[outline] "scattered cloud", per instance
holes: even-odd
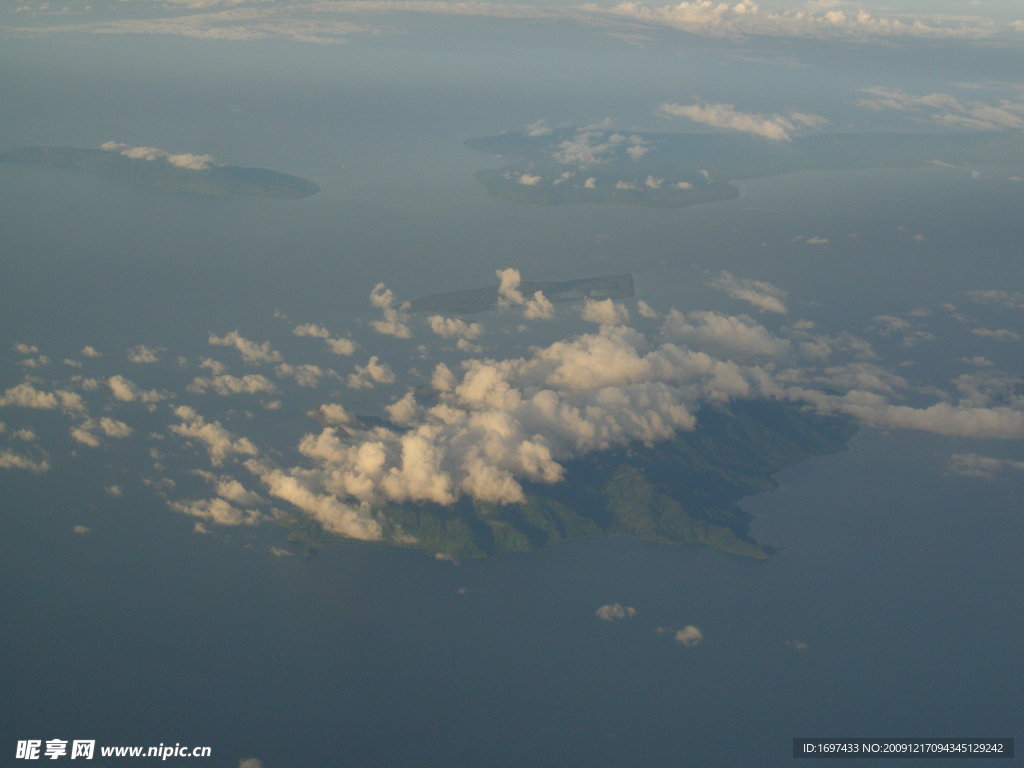
[[[733,104],[717,103],[684,105],[666,102],[661,104],[657,111],[661,116],[682,118],[698,123],[720,128],[724,128],[761,137],[773,141],[790,141],[794,133],[804,127],[819,127],[828,121],[820,116],[799,112],[791,112],[786,115],[774,114],[747,113],[737,110]]]
[[[235,330],[221,337],[211,334],[208,340],[209,345],[235,347],[241,355],[244,361],[251,364],[273,363],[282,362],[281,354],[272,349],[269,342],[257,343],[242,336]]]
[[[950,456],[949,469],[956,474],[985,478],[992,478],[996,475],[1006,470],[1024,471],[1024,461],[1002,459],[971,453],[957,453]]]
[[[748,303],[760,310],[766,312],[786,314],[787,308],[783,301],[786,296],[785,291],[767,282],[734,277],[730,272],[723,270],[716,279],[711,282],[712,286],[727,293],[731,297]]]
[[[48,471],[52,468],[50,462],[47,458],[35,459],[15,452],[10,450],[0,450],[0,469],[17,469],[27,471],[36,474],[40,474]]]
[[[695,647],[703,641],[704,637],[702,631],[694,625],[688,625],[675,632],[674,637],[675,642],[685,647]]]
[[[372,321],[371,326],[379,333],[405,339],[411,337],[411,330],[408,324],[408,315],[403,305],[398,305],[391,290],[386,287],[384,283],[378,283],[372,290],[370,296],[371,304],[382,311],[384,319]]]
[[[101,145],[101,149],[106,151],[115,152],[127,158],[151,161],[160,160],[177,167],[188,170],[206,170],[215,165],[219,165],[211,155],[187,153],[175,154],[155,147],[139,146],[133,146],[114,141],[108,141]]]
[[[144,345],[138,345],[129,349],[127,355],[127,359],[133,363],[145,364],[158,362],[159,357],[156,349],[148,347]]]
[[[211,463],[215,466],[219,466],[231,455],[253,456],[257,454],[256,446],[246,437],[237,438],[222,426],[219,421],[208,422],[192,408],[188,406],[179,406],[174,411],[175,416],[181,420],[181,424],[172,424],[169,428],[171,432],[180,436],[197,440],[206,446]]]
[[[860,89],[865,96],[857,102],[859,106],[876,111],[891,110],[922,118],[950,128],[985,131],[1000,130],[1019,130],[1024,128],[1024,99],[1003,99],[992,102],[960,98],[947,93],[913,94],[898,88],[878,86]]]
[[[638,612],[634,607],[628,606],[624,606],[618,603],[601,605],[595,612],[596,616],[603,621],[610,622],[634,618]]]

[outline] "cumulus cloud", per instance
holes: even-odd
[[[316,388],[319,384],[320,378],[328,374],[328,371],[323,369],[318,366],[310,364],[292,365],[284,363],[278,365],[275,369],[276,374],[282,378],[291,378],[300,386],[311,388]]]
[[[594,614],[603,621],[610,622],[621,620],[634,618],[638,612],[634,607],[628,606],[624,606],[618,603],[601,605]]]
[[[803,127],[817,127],[827,122],[824,118],[806,113],[791,112],[786,115],[772,114],[744,113],[736,109],[734,105],[722,103],[684,105],[666,102],[661,104],[657,112],[663,116],[684,118],[693,122],[724,128],[754,135],[773,141],[790,141],[794,132]]]
[[[159,358],[156,349],[143,345],[138,345],[129,349],[127,355],[128,360],[133,363],[145,364],[158,362]]]
[[[224,498],[216,498],[168,502],[170,507],[177,511],[215,524],[228,526],[251,525],[258,523],[261,517],[259,510],[249,509],[240,509]]]
[[[244,361],[251,364],[272,363],[282,362],[281,354],[272,349],[269,342],[257,343],[242,336],[235,330],[221,337],[211,334],[207,340],[210,345],[229,347],[235,347],[241,355]]]
[[[382,311],[383,319],[371,321],[371,326],[381,334],[394,336],[398,338],[411,338],[411,330],[408,324],[408,314],[404,311],[404,307],[396,302],[393,292],[382,283],[378,283],[373,288],[370,295],[371,304]]]
[[[242,394],[272,394],[278,391],[276,385],[264,376],[256,374],[249,374],[238,377],[227,374],[221,374],[210,377],[196,377],[187,387],[187,391],[198,394],[204,394],[211,391],[222,396]]]
[[[385,363],[381,363],[377,356],[372,356],[365,366],[355,366],[355,370],[348,378],[348,387],[355,389],[367,389],[372,388],[379,384],[392,384],[395,380],[395,375],[392,369]]]
[[[584,303],[579,313],[584,320],[601,325],[611,325],[623,323],[629,319],[629,312],[626,306],[611,299],[595,300],[587,298]]]
[[[1017,310],[1024,310],[1024,293],[1018,292],[1010,292],[1002,290],[991,289],[987,290],[978,290],[968,291],[967,294],[972,300],[979,303],[994,304],[1005,308]]]
[[[702,631],[694,625],[688,625],[675,632],[674,637],[675,642],[685,647],[693,647],[701,643],[704,638]]]
[[[43,410],[53,410],[58,409],[67,413],[84,413],[86,409],[84,402],[79,394],[64,390],[47,391],[38,389],[28,380],[5,390],[0,396],[0,407],[7,407],[11,406]]]
[[[765,327],[746,315],[734,316],[711,311],[697,311],[685,313],[673,309],[666,315],[662,328],[666,335],[689,342],[712,346],[734,355],[775,357],[787,354],[791,351],[790,341],[772,335]]]
[[[766,312],[786,314],[787,310],[783,300],[786,296],[785,291],[767,282],[734,277],[730,272],[723,270],[710,285],[725,292],[731,297],[748,303],[760,310]]]
[[[297,336],[304,336],[322,339],[330,351],[335,354],[343,356],[349,356],[355,352],[357,345],[351,340],[347,338],[334,338],[327,329],[320,325],[310,323],[296,326],[293,330],[293,334]]]
[[[535,320],[548,320],[554,316],[554,306],[541,290],[535,291],[532,297],[526,298],[521,291],[521,277],[519,271],[513,268],[495,270],[499,279],[498,296],[498,308],[507,308],[514,305],[522,306],[523,318]]]
[[[15,469],[27,471],[36,474],[40,474],[48,471],[52,468],[50,462],[47,458],[35,459],[13,451],[4,449],[0,451],[0,469]]]
[[[102,417],[98,419],[90,418],[71,428],[70,435],[74,440],[84,445],[95,448],[101,444],[99,435],[114,438],[125,438],[133,434],[133,430],[127,423],[108,417]]]
[[[179,168],[190,170],[206,170],[213,166],[222,164],[216,162],[213,156],[206,154],[198,154],[188,153],[174,154],[158,148],[142,146],[134,146],[114,141],[109,141],[101,145],[101,149],[117,153],[127,158],[151,161],[160,160]]]
[[[987,338],[1003,342],[1012,342],[1020,340],[1020,335],[1008,329],[999,329],[975,328],[969,332],[980,337]]]
[[[960,98],[945,93],[913,94],[898,88],[884,87],[872,87],[860,89],[866,96],[857,102],[861,106],[875,111],[890,110],[920,117],[950,128],[985,131],[1000,130],[1019,130],[1024,128],[1024,99],[1004,99],[994,102]]]
[[[121,375],[115,375],[107,379],[107,384],[115,399],[124,402],[139,402],[151,404],[166,399],[168,396],[156,390],[144,390],[140,388],[131,380]]]
[[[85,345],[81,350],[81,352],[85,357],[94,358],[101,356],[101,354],[93,347],[89,345]]]
[[[428,317],[428,323],[432,331],[440,337],[449,339],[454,338],[460,338],[470,340],[478,338],[484,329],[480,323],[470,322],[457,318],[444,317],[440,315],[433,315]]]
[[[219,421],[208,422],[192,408],[187,406],[178,406],[173,413],[181,420],[181,424],[172,424],[169,428],[172,433],[199,441],[206,447],[211,463],[215,466],[219,466],[229,457],[233,455],[253,456],[257,454],[256,446],[246,437],[237,438],[222,426]]]
[[[1005,470],[1024,471],[1024,461],[1011,460],[985,456],[974,453],[957,453],[950,456],[949,469],[956,474],[985,478],[991,478]]]

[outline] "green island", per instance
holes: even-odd
[[[512,161],[503,168],[478,171],[475,176],[492,196],[515,202],[543,205],[591,203],[615,203],[657,208],[678,208],[704,203],[735,199],[740,191],[732,182],[811,170],[904,169],[935,165],[968,168],[989,165],[1024,164],[1024,132],[877,133],[819,134],[795,138],[790,141],[771,141],[754,136],[723,134],[673,134],[564,128],[536,137],[519,131],[464,141],[465,145]]]
[[[196,168],[181,167],[161,158],[153,159],[126,157],[117,151],[66,147],[29,147],[15,150],[0,156],[2,162],[36,165],[84,170],[115,180],[169,192],[210,197],[233,198],[301,198],[310,196],[320,191],[319,187],[307,179],[267,169],[210,164]]]
[[[388,505],[376,511],[388,545],[417,548],[452,558],[478,558],[507,553],[528,552],[555,544],[610,535],[624,535],[647,541],[673,545],[696,544],[741,556],[765,560],[774,552],[749,536],[750,515],[735,505],[743,497],[777,488],[772,475],[809,457],[842,451],[857,428],[849,418],[814,414],[792,404],[769,401],[737,401],[726,407],[708,408],[701,412],[697,429],[653,445],[634,444],[621,449],[595,454],[567,463],[565,482],[553,485],[528,485],[525,502],[507,505],[487,504],[465,499],[449,507],[432,504]],[[316,520],[302,513],[290,513],[278,521],[288,529],[290,540],[305,543],[311,553],[327,542],[348,540],[325,531]]]
[[[620,275],[562,281],[522,281],[517,288],[525,296],[531,297],[540,290],[551,302],[568,302],[586,299],[628,298],[635,295],[632,274]],[[431,312],[444,312],[456,314],[467,314],[496,309],[499,300],[498,285],[480,288],[459,290],[430,295],[411,301],[409,307],[412,311]]]

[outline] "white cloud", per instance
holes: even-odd
[[[384,283],[378,283],[373,288],[370,295],[371,304],[381,310],[383,314],[383,320],[371,321],[371,326],[381,334],[394,336],[398,338],[411,338],[411,332],[408,322],[408,316],[403,307],[397,305],[392,291],[386,287]]]
[[[662,103],[658,110],[659,114],[669,117],[680,117],[694,122],[751,134],[773,141],[789,141],[793,133],[801,127],[818,126],[826,122],[824,118],[806,113],[792,112],[787,115],[771,114],[745,113],[737,110],[734,105],[722,103],[684,105],[673,103]]]
[[[140,159],[148,161],[161,160],[177,167],[189,170],[206,170],[215,165],[221,165],[211,155],[205,154],[201,155],[189,153],[174,154],[158,148],[142,146],[132,146],[114,141],[108,141],[101,145],[101,149],[106,151],[117,152],[121,155],[133,159]]]
[[[973,301],[980,303],[996,304],[1005,308],[1017,310],[1024,310],[1024,293],[990,289],[991,290],[978,290],[968,291],[967,294]]]
[[[675,642],[685,647],[693,647],[701,643],[704,638],[702,631],[694,625],[688,625],[675,632],[674,638]]]
[[[601,605],[594,614],[603,621],[612,622],[619,620],[632,619],[637,615],[637,611],[634,607],[628,606],[624,606],[618,603]]]
[[[710,345],[732,354],[772,357],[788,354],[791,349],[790,341],[775,337],[764,327],[747,315],[735,316],[708,311],[682,312],[673,309],[666,315],[663,325],[663,334],[690,342]]]
[[[300,386],[311,388],[316,388],[319,384],[319,379],[329,373],[318,366],[310,364],[293,365],[281,363],[275,369],[276,374],[282,378],[291,378]]]
[[[899,88],[881,87],[859,89],[867,96],[857,102],[860,106],[877,111],[890,110],[923,117],[941,125],[953,128],[984,131],[1001,130],[1019,130],[1024,128],[1024,99],[1002,99],[996,102],[986,102],[978,100],[958,98],[950,94],[936,93],[921,95],[912,94]]]
[[[580,310],[580,316],[586,321],[603,325],[612,325],[624,323],[629,317],[629,312],[626,306],[611,299],[595,300],[587,298]]]
[[[250,509],[240,509],[224,498],[217,498],[167,502],[169,506],[176,511],[220,525],[231,526],[256,524],[260,520],[261,516],[258,510]]]
[[[102,355],[93,347],[88,344],[81,349],[81,353],[85,356],[91,358],[96,358]]]
[[[155,403],[167,398],[167,395],[163,394],[156,390],[142,390],[132,381],[121,375],[114,375],[107,380],[107,384],[114,398],[120,401],[129,402]]]
[[[348,338],[333,338],[328,330],[323,326],[310,323],[297,326],[293,329],[293,334],[297,336],[305,336],[322,339],[332,353],[339,355],[346,356],[353,354],[356,348],[356,344]]]
[[[36,459],[16,453],[10,450],[0,450],[0,469],[18,469],[37,474],[43,473],[51,469],[51,465],[48,458]]]
[[[138,345],[129,349],[127,355],[128,360],[133,363],[145,364],[158,362],[159,358],[156,349],[151,348],[144,345]]]
[[[469,340],[478,338],[484,330],[480,323],[472,322],[468,323],[462,319],[433,315],[428,317],[428,323],[434,333],[443,338],[461,338]]]
[[[1020,340],[1020,335],[1007,329],[974,328],[969,332],[980,337],[987,338],[1003,342],[1011,342]]]
[[[312,411],[309,415],[327,426],[338,426],[347,425],[354,422],[354,418],[341,404],[327,403],[319,406],[316,410]]]
[[[178,406],[173,413],[183,422],[169,426],[171,432],[180,436],[197,440],[204,444],[207,450],[212,464],[218,466],[232,455],[252,456],[257,454],[256,446],[247,438],[236,438],[217,421],[208,422],[192,408],[187,406]]]
[[[737,279],[729,272],[723,270],[710,285],[725,292],[732,298],[744,301],[761,310],[767,312],[786,314],[787,309],[783,301],[787,293],[770,283],[741,278]]]
[[[521,173],[517,178],[517,183],[526,186],[538,186],[542,180],[542,176],[526,173]]]
[[[211,334],[207,342],[212,345],[229,347],[233,346],[238,350],[245,362],[253,364],[282,362],[281,354],[272,349],[269,342],[257,343],[242,336],[235,330],[221,337]]]
[[[52,392],[37,389],[31,382],[26,381],[5,390],[0,396],[0,407],[12,406],[42,410],[53,410],[58,409],[67,413],[82,413],[86,410],[84,402],[79,394],[64,390],[56,390]]]
[[[365,366],[355,366],[355,372],[348,377],[348,387],[355,389],[365,389],[372,388],[379,384],[392,384],[395,380],[395,375],[391,368],[385,363],[380,363],[378,356],[372,356]]]
[[[198,394],[204,394],[210,391],[223,396],[242,394],[272,394],[278,391],[276,385],[264,376],[256,374],[249,374],[238,377],[227,374],[221,374],[210,377],[195,377],[187,387],[187,391]]]
[[[1005,470],[1024,471],[1024,461],[1001,459],[981,455],[973,453],[957,453],[950,456],[949,469],[956,474],[986,478],[991,478]]]

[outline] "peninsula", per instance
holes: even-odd
[[[319,187],[307,179],[263,168],[250,168],[204,162],[197,162],[190,165],[178,164],[166,159],[185,156],[159,155],[147,157],[130,157],[116,150],[63,147],[29,147],[15,150],[0,156],[0,162],[25,164],[84,170],[115,180],[169,192],[210,197],[235,198],[301,198],[310,196],[320,191]]]

